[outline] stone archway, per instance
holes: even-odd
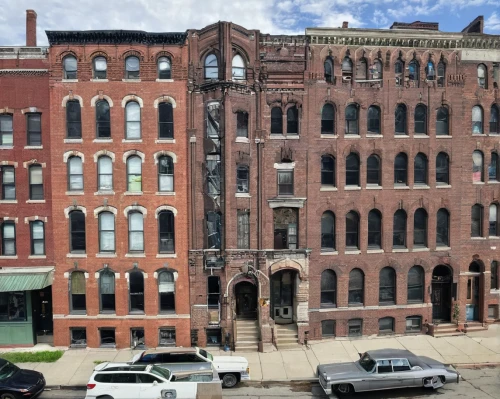
[[[236,314],[238,319],[244,319],[257,320],[257,313],[258,289],[254,282],[247,279],[243,279],[236,283],[234,287],[234,295],[236,303]]]

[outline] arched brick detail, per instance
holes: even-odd
[[[134,56],[138,57],[140,61],[144,61],[144,57],[143,53],[138,50],[132,49],[130,50],[128,50],[122,54],[120,58],[121,60],[125,60],[127,57]]]
[[[84,154],[78,151],[74,150],[70,151],[68,151],[63,154],[63,162],[66,163],[67,163],[69,158],[73,156],[80,157],[83,164],[85,161]]]
[[[300,279],[303,280],[305,276],[305,272],[301,264],[291,259],[287,258],[285,259],[279,260],[275,262],[270,265],[270,274],[273,274],[279,271],[287,269],[289,270],[293,270],[297,272],[298,272]]]
[[[167,102],[172,104],[172,108],[174,108],[175,109],[177,105],[175,100],[174,98],[167,95],[163,95],[154,100],[154,108],[158,108],[158,104],[162,102]]]
[[[140,157],[143,164],[145,161],[145,154],[137,150],[128,150],[130,151],[126,151],[123,155],[123,162],[126,163],[128,158],[133,155],[136,155]]]
[[[78,210],[82,212],[83,212],[84,215],[87,216],[87,212],[86,207],[85,207],[78,205],[72,205],[64,209],[64,214],[66,218],[69,218],[69,214],[71,211]]]
[[[125,208],[123,212],[126,219],[128,216],[129,212],[133,211],[137,211],[143,214],[143,219],[147,214],[147,208],[144,207],[140,205],[132,205],[125,207]]]
[[[18,166],[18,162],[10,161],[1,161],[0,164],[2,166],[14,166],[14,168],[17,168]]]
[[[78,95],[77,95],[71,94],[73,95],[68,95],[62,98],[62,107],[66,107],[67,106],[67,102],[71,100],[78,100],[79,104],[80,102],[80,107],[82,108],[84,107],[83,98]]]
[[[94,217],[97,218],[98,218],[99,213],[104,212],[110,212],[114,214],[116,217],[117,213],[117,208],[107,205],[109,206],[100,206],[94,209]]]
[[[94,157],[94,162],[97,162],[100,156],[109,156],[114,164],[115,160],[115,155],[114,153],[107,150],[100,150],[96,152],[93,157]]]
[[[173,213],[174,217],[176,217],[178,212],[176,208],[168,205],[163,205],[159,207],[158,207],[155,212],[155,218],[157,219],[160,212],[163,211],[170,211]]]
[[[177,158],[176,154],[170,151],[164,150],[156,152],[154,155],[153,154],[155,164],[158,164],[158,161],[159,157],[164,156],[170,156],[172,159],[173,164],[177,163]]]
[[[91,107],[95,107],[97,101],[103,99],[107,101],[109,105],[110,108],[114,106],[113,101],[109,96],[102,94],[103,95],[98,95],[94,96],[91,100]]]
[[[90,56],[88,57],[92,62],[96,57],[100,56],[105,57],[108,63],[111,59],[111,57],[105,52],[101,50],[97,50],[90,54]]]
[[[125,108],[126,104],[129,102],[133,101],[138,103],[141,109],[142,107],[143,109],[143,102],[142,98],[136,95],[132,94],[130,95],[128,95],[123,98],[121,104],[122,108]]]
[[[28,217],[25,217],[24,219],[24,223],[27,224],[31,221],[41,221],[45,223],[47,223],[48,219],[47,217],[39,216],[32,216]]]

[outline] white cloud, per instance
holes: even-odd
[[[493,12],[485,21],[485,29],[491,31],[500,31],[500,16],[496,13],[498,12]]]
[[[380,28],[388,25],[389,21],[385,13],[378,9],[376,9],[373,14],[371,21],[375,26]]]

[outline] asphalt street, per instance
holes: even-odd
[[[460,384],[448,384],[439,390],[415,389],[402,389],[368,393],[352,394],[351,399],[392,399],[415,398],[446,399],[497,399],[500,391],[500,368],[484,368],[479,370],[469,369],[458,369],[462,377]],[[280,385],[269,385],[263,384],[259,386],[243,386],[238,388],[222,390],[224,399],[237,399],[241,398],[250,399],[302,398],[327,399],[327,396],[323,394],[320,386],[316,384]],[[72,399],[85,399],[85,391],[52,390],[44,392],[39,399],[59,398]]]

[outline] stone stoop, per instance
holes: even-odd
[[[278,350],[290,349],[297,348],[301,346],[298,342],[298,328],[296,324],[288,324],[286,325],[277,325],[277,330],[276,345]]]
[[[237,320],[236,323],[235,351],[248,352],[258,352],[259,333],[259,329],[257,320]]]
[[[483,325],[482,323],[478,322],[466,322],[466,327],[464,327],[465,334],[466,333],[480,331],[488,330],[488,325]]]
[[[441,337],[454,336],[460,336],[465,334],[461,331],[457,331],[458,326],[454,323],[443,323],[435,326],[434,327],[434,333],[431,335],[437,338]]]

